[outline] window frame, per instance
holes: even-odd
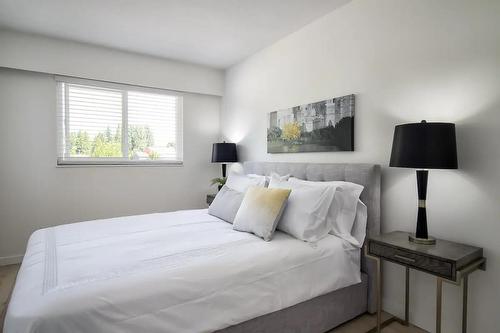
[[[57,128],[56,135],[57,139],[56,162],[57,167],[101,166],[183,166],[183,105],[185,93],[165,89],[148,87],[137,85],[117,83],[113,82],[72,77],[55,75],[54,79],[56,83],[56,114]],[[69,109],[67,103],[63,106],[60,102],[59,92],[60,84],[65,84],[64,89],[62,93],[64,102],[68,99],[68,85],[77,85],[95,87],[99,89],[119,90],[122,96],[122,110],[121,115],[122,141],[121,143],[123,156],[128,156],[128,101],[127,96],[129,91],[152,93],[177,97],[176,110],[176,151],[177,159],[173,160],[131,160],[123,157],[77,158],[65,157],[68,148],[66,141],[69,136]],[[64,112],[64,117],[59,113]]]

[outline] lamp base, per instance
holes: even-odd
[[[409,237],[409,241],[417,244],[426,245],[435,245],[436,243],[436,239],[432,238],[433,237],[423,238],[419,238],[414,235],[415,234],[410,234]]]

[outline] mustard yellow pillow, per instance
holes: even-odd
[[[250,232],[262,238],[266,241],[270,241],[277,226],[291,191],[290,189],[268,188],[252,186],[246,192],[240,207],[235,217],[233,224],[233,229],[239,231]]]

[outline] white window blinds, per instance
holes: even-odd
[[[58,164],[135,164],[182,163],[182,97],[177,94],[162,90],[71,78],[57,77],[58,123]]]

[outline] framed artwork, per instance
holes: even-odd
[[[325,152],[346,151],[354,151],[354,118],[355,96],[352,94],[321,101],[270,112],[268,116],[267,141],[267,153],[273,153]]]

